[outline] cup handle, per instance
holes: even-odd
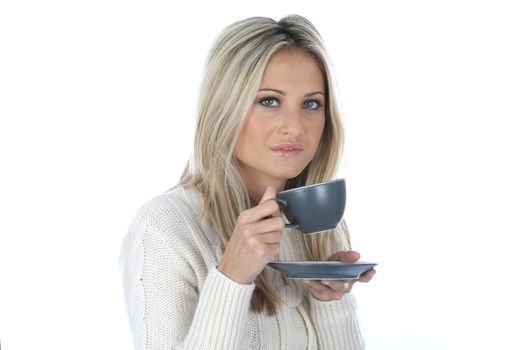
[[[275,200],[279,205],[281,208],[281,209],[286,207],[287,205],[287,201],[279,198],[275,198]],[[285,228],[290,228],[299,229],[299,225],[297,224],[291,223],[287,223],[286,225],[285,223]]]
[[[276,201],[281,208],[287,206],[287,204],[286,200],[278,198],[273,199]]]

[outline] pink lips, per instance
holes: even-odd
[[[298,144],[286,143],[282,143],[271,147],[271,150],[277,154],[283,157],[293,157],[297,155],[302,152],[304,148],[302,145]]]

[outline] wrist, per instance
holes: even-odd
[[[248,285],[253,283],[253,280],[250,280],[237,274],[230,269],[221,261],[216,267],[218,271],[226,277],[235,282],[239,284]]]

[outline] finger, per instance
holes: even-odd
[[[279,210],[278,204],[274,201],[269,200],[260,204],[257,206],[252,208],[245,211],[240,214],[238,220],[243,224],[248,224],[253,223],[267,219],[271,217],[274,212]]]
[[[319,281],[309,280],[306,284],[311,293],[316,299],[324,301],[339,300],[347,293],[345,292],[338,292],[334,290],[329,287],[324,285]]]
[[[275,217],[277,216],[281,216],[281,213],[280,208],[276,200],[277,194],[276,189],[270,186],[266,188],[265,192],[262,197],[260,203],[261,204],[265,202],[275,202],[276,205],[274,205],[275,210],[270,214]]]
[[[352,292],[351,291],[353,286],[356,281],[355,280],[353,281],[349,281],[345,284],[345,288],[343,292],[346,293]]]
[[[284,220],[280,217],[271,218],[262,220],[257,222],[250,225],[250,230],[255,234],[264,234],[270,232],[282,232],[284,229]]]
[[[326,294],[333,292],[332,288],[329,288],[331,287],[325,285],[318,280],[307,280],[307,284],[310,288],[319,293]]]
[[[270,186],[268,186],[265,191],[259,203],[260,204],[261,204],[269,200],[277,198],[276,197],[276,190],[274,187]]]
[[[347,280],[324,280],[320,282],[326,286],[327,286],[333,290],[333,291],[346,293],[347,292],[351,290],[351,286],[352,286],[354,282],[351,282]]]
[[[252,208],[257,211],[257,215],[265,215],[261,218],[272,217],[282,217],[278,203],[274,200],[269,200],[267,201],[262,203],[257,206],[258,207]]]
[[[365,272],[360,276],[359,281],[365,283],[369,282],[374,276],[376,273],[377,272],[373,269],[372,269]]]
[[[327,259],[329,261],[339,261],[347,263],[353,263],[357,262],[360,258],[360,253],[356,252],[358,251],[346,250],[348,251],[340,251],[334,254]]]

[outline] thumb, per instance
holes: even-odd
[[[357,262],[360,258],[360,254],[356,251],[349,250],[347,251],[340,251],[334,254],[327,259],[329,261],[339,261],[347,263],[353,263]]]
[[[276,197],[276,190],[274,187],[270,186],[268,186],[265,191],[259,203],[260,204],[266,201],[270,200],[274,200]]]

